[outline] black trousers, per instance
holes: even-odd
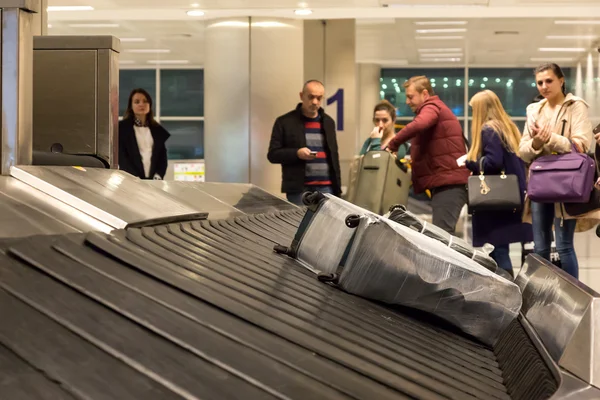
[[[450,233],[454,234],[459,216],[462,209],[468,200],[466,185],[450,185],[435,188],[431,190],[432,198],[431,204],[432,206],[432,220],[433,224]]]

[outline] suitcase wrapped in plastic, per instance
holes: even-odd
[[[353,214],[373,214],[353,204],[329,194],[323,194],[318,192],[304,194],[303,201],[307,207],[307,211],[302,220],[290,247],[275,246],[275,250],[281,253],[285,253],[296,259],[307,268],[316,273],[332,273],[337,270],[343,257],[354,234],[355,230],[346,225],[346,216]]]
[[[390,304],[396,304],[421,310],[436,315],[487,344],[493,345],[504,330],[517,316],[522,304],[522,298],[518,285],[493,273],[479,264],[438,241],[407,227],[386,219],[369,216],[349,217],[350,225],[356,225],[355,235],[350,244],[347,255],[337,274],[330,276],[341,289],[351,293]]]
[[[472,259],[479,264],[493,272],[500,272],[496,263],[489,255],[484,252],[474,248],[464,240],[452,235],[438,227],[419,218],[414,214],[407,210],[405,206],[401,205],[397,205],[392,207],[386,217],[393,221],[417,231],[442,243],[456,251]]]
[[[333,282],[345,291],[367,298],[393,304],[419,309],[438,316],[485,343],[493,344],[504,329],[516,317],[521,306],[521,296],[518,286],[494,273],[440,241],[330,195],[317,193],[305,194],[305,204],[309,207],[290,248],[277,245],[275,251],[284,252],[297,259],[306,267],[319,274],[321,280]]]

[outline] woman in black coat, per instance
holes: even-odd
[[[496,94],[488,90],[476,94],[469,102],[473,109],[472,134],[473,143],[467,157],[466,167],[475,175],[479,175],[481,165],[485,175],[498,175],[502,172],[508,175],[515,175],[518,181],[522,205],[524,201],[526,188],[526,171],[524,162],[518,157],[518,152],[521,134],[515,124],[510,120]],[[513,269],[509,254],[509,243],[530,242],[533,237],[531,225],[522,222],[521,210],[499,210],[497,211],[474,211],[472,216],[473,232],[473,245],[479,247],[487,243],[491,244],[495,247],[490,256],[497,262],[498,266],[513,274]]]
[[[141,179],[163,179],[167,169],[167,150],[165,144],[170,135],[159,123],[154,120],[152,108],[152,100],[149,94],[143,89],[134,89],[129,96],[128,103],[123,119],[119,124],[119,169],[129,173]]]

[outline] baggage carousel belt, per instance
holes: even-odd
[[[317,281],[314,275],[293,260],[272,251],[274,243],[290,242],[303,216],[303,210],[287,210],[268,214],[238,217],[228,220],[203,220],[137,229],[119,230],[107,235],[98,233],[32,237],[8,243],[0,267],[0,398],[185,399],[545,399],[556,390],[556,382],[517,320],[493,350],[413,311],[393,309],[346,293]]]

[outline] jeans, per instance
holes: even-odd
[[[291,203],[300,206],[305,206],[302,202],[302,194],[307,191],[311,192],[314,191],[318,191],[325,194],[333,194],[333,188],[330,186],[308,186],[304,188],[304,192],[296,193],[286,193],[287,200]]]
[[[454,234],[459,217],[462,209],[468,200],[467,190],[465,185],[450,185],[432,189],[432,198],[431,202],[432,210],[432,223],[450,234]]]
[[[514,276],[512,264],[509,253],[509,244],[505,244],[503,245],[496,245],[494,249],[490,254],[491,258],[497,263],[499,267],[509,272],[513,276]]]
[[[554,204],[548,203],[538,203],[531,201],[534,243],[534,252],[549,261],[550,259],[552,236],[552,227],[554,224],[554,229],[556,246],[561,262],[561,268],[570,275],[578,279],[578,263],[574,248],[574,235],[577,219],[563,219],[561,228],[561,218],[556,218],[554,214]]]

